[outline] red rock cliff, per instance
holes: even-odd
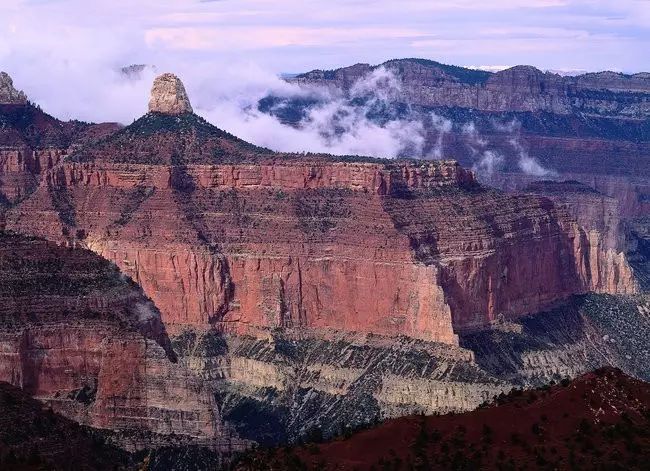
[[[274,327],[350,330],[392,335],[404,335],[456,344],[455,331],[483,325],[500,316],[513,317],[541,310],[571,295],[592,289],[590,267],[581,263],[583,250],[591,250],[571,216],[543,197],[513,197],[480,188],[471,173],[452,162],[337,162],[329,158],[285,156],[242,157],[240,163],[219,163],[218,157],[191,157],[199,163],[140,165],[142,143],[118,152],[110,147],[91,150],[92,162],[64,164],[48,173],[36,193],[6,216],[8,227],[60,241],[84,244],[117,264],[138,282],[161,310],[165,324],[174,332],[189,326],[207,327],[213,325],[227,332],[244,333]],[[615,274],[607,288],[615,292],[634,290],[626,276],[628,269],[624,259],[616,261]],[[155,138],[159,158],[173,158],[192,147],[185,141],[179,150],[164,136]],[[202,149],[218,148],[225,136],[204,141]]]

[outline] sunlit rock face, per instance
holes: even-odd
[[[169,73],[165,73],[157,77],[154,82],[151,92],[149,104],[149,112],[166,114],[171,115],[180,115],[186,113],[191,113],[193,110],[184,86],[181,80],[173,74]]]
[[[456,344],[456,332],[482,327],[501,317],[512,319],[540,311],[572,295],[594,290],[625,294],[636,290],[624,257],[598,254],[614,248],[599,243],[598,229],[588,238],[572,215],[543,196],[509,195],[479,187],[472,174],[451,160],[422,163],[403,161],[339,161],[327,156],[301,156],[263,153],[188,115],[174,119],[170,130],[165,116],[150,114],[110,140],[82,151],[49,173],[35,193],[7,213],[7,227],[62,242],[84,244],[117,264],[139,284],[158,306],[170,331],[182,331],[185,327],[211,328],[242,335],[265,329],[329,329],[411,337]]]

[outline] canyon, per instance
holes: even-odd
[[[650,305],[638,273],[626,256],[626,239],[618,229],[624,218],[617,199],[577,182],[522,182],[520,191],[509,193],[483,185],[472,172],[453,160],[382,159],[308,154],[275,153],[238,139],[194,114],[181,81],[171,75],[155,85],[148,113],[128,126],[59,122],[28,102],[0,104],[0,156],[1,228],[0,263],[1,311],[0,380],[12,383],[74,421],[113,433],[111,441],[130,451],[171,445],[205,447],[226,456],[256,444],[294,443],[317,431],[325,437],[391,417],[471,410],[514,387],[536,386],[612,364],[641,379],[649,380]]]
[[[83,244],[113,262],[136,281],[160,308],[166,326],[178,332],[188,325],[241,334],[260,328],[327,328],[390,335],[404,335],[453,344],[457,332],[487,325],[499,315],[509,319],[543,310],[572,295],[588,292],[635,293],[637,284],[620,248],[594,227],[587,232],[568,212],[535,195],[511,196],[481,187],[470,173],[452,161],[418,162],[339,162],[327,156],[301,157],[269,154],[230,137],[194,115],[175,117],[152,113],[94,146],[86,147],[44,175],[39,189],[5,214],[5,228],[72,245]],[[242,163],[223,163],[223,154]]]

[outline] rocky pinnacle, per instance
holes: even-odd
[[[21,91],[15,89],[11,77],[5,72],[0,72],[0,104],[24,104],[27,102],[27,98],[25,94]]]
[[[149,105],[149,112],[161,113],[171,115],[179,115],[193,112],[192,108],[184,86],[182,82],[176,75],[170,73],[166,73],[159,76],[155,79],[152,87]]]

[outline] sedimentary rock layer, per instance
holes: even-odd
[[[148,165],[122,162],[124,154],[102,151],[91,162],[68,162],[49,172],[36,192],[7,215],[7,227],[67,243],[82,243],[114,262],[137,281],[160,308],[168,328],[177,330],[185,326],[217,326],[225,332],[249,333],[258,328],[293,327],[327,328],[393,335],[398,334],[455,344],[455,331],[479,327],[503,316],[510,318],[539,311],[575,293],[590,291],[631,292],[636,289],[624,257],[610,256],[601,258],[609,277],[604,285],[598,268],[587,262],[601,253],[599,232],[589,237],[567,212],[538,196],[510,196],[478,187],[472,174],[452,162],[338,162],[322,158],[284,159],[280,156],[237,164],[210,164]]]
[[[114,430],[133,430],[158,434],[179,434],[211,447],[231,446],[233,442],[224,431],[211,394],[189,371],[180,366],[157,310],[150,300],[112,264],[87,250],[60,247],[44,241],[2,234],[0,240],[0,379],[22,388],[27,393],[50,405],[57,411],[81,423]]]
[[[173,340],[180,363],[189,365],[207,382],[211,383],[224,421],[236,429],[241,436],[262,443],[293,441],[305,436],[336,436],[349,429],[383,419],[413,414],[470,410],[513,387],[540,386],[569,377],[574,377],[602,366],[615,366],[640,379],[650,380],[648,337],[650,333],[648,297],[599,295],[573,298],[568,304],[551,311],[495,324],[492,329],[461,334],[461,348],[402,337],[390,337],[321,331],[310,336],[279,329],[268,332],[265,337],[221,336],[215,333],[187,331]]]
[[[236,469],[242,471],[296,468],[315,471],[349,469],[368,471],[385,467],[412,469],[495,469],[520,466],[525,469],[534,469],[583,467],[587,469],[624,467],[631,470],[643,470],[650,455],[650,442],[646,433],[649,423],[646,406],[650,400],[650,385],[623,374],[620,370],[607,367],[583,375],[572,382],[566,381],[531,391],[518,390],[498,398],[497,404],[468,413],[433,417],[413,416],[388,421],[372,428],[345,435],[329,442],[258,451],[240,460]],[[575,442],[587,442],[586,446],[574,447]]]

